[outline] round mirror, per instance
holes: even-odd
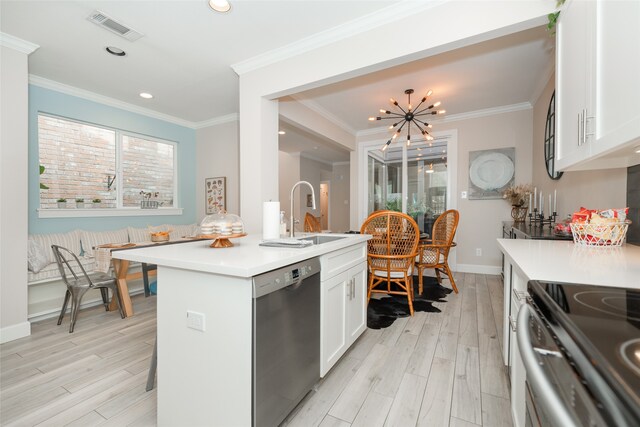
[[[545,131],[544,152],[546,169],[548,174],[551,179],[556,180],[562,176],[563,172],[559,172],[555,170],[555,120],[556,116],[555,111],[555,91],[554,91],[550,100],[547,114]]]

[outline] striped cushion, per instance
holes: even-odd
[[[129,238],[129,242],[135,243],[146,242],[151,242],[151,236],[150,232],[148,228],[141,228],[127,227],[127,231]]]
[[[129,237],[126,228],[120,230],[99,232],[82,230],[80,232],[80,237],[85,257],[93,257],[93,247],[104,244],[113,243],[129,243]]]
[[[183,237],[194,237],[197,233],[197,224],[193,223],[195,224],[179,225],[164,224],[165,229],[169,229],[173,231],[170,232],[170,240],[175,240],[179,239]]]
[[[37,282],[45,280],[60,278],[59,268],[56,262],[49,264],[44,268],[37,273],[34,273],[28,270],[28,282],[31,283]],[[95,260],[92,258],[79,257],[80,262],[87,272],[90,273],[94,271],[95,267]],[[77,274],[81,273],[80,269],[76,266],[75,260],[71,259],[67,259],[75,270]]]
[[[29,237],[46,249],[47,255],[47,260],[51,263],[55,263],[55,257],[51,249],[51,245],[54,244],[68,249],[77,255],[81,255],[80,235],[78,229],[67,233],[45,234],[33,234]]]

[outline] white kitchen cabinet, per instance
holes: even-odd
[[[512,261],[509,256],[505,253],[504,268],[504,312],[503,327],[504,333],[503,352],[504,362],[508,367],[510,385],[511,409],[513,424],[517,427],[524,427],[526,411],[525,403],[526,381],[526,372],[519,351],[516,335],[516,329],[519,310],[525,302],[527,278],[524,274]]]
[[[631,148],[640,141],[640,81],[637,77],[640,73],[640,2],[611,0],[568,0],[562,10],[557,26],[556,41],[556,87],[557,133],[556,162],[558,170],[574,170],[619,167],[625,167],[635,163],[638,159]]]
[[[364,244],[332,253],[320,258],[321,264],[321,362],[320,366],[321,376],[325,375],[362,333],[366,328],[366,296],[367,280],[366,247]]]

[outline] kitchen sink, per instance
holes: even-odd
[[[297,239],[299,240],[310,241],[315,245],[321,244],[338,240],[346,238],[343,236],[334,236],[320,235],[316,235],[314,236],[304,237]]]

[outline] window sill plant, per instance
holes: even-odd
[[[76,203],[76,207],[79,208],[84,208],[85,206],[84,199],[82,198],[77,198],[75,199]]]
[[[58,208],[66,208],[66,204],[67,200],[64,198],[61,198],[57,199],[57,204]]]

